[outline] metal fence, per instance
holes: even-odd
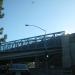
[[[61,39],[59,39],[61,35],[61,38],[63,34],[64,36],[65,32],[63,31],[60,32],[58,32],[49,34],[37,36],[23,39],[13,41],[2,43],[0,46],[0,52],[3,52],[8,51],[15,48],[24,47],[22,46],[31,47],[29,46],[34,47],[36,47],[36,48],[39,47],[43,47],[44,41],[44,37],[45,35],[45,42],[46,40],[48,44],[46,45],[50,47],[51,45],[51,47],[56,45],[60,43],[59,40]],[[37,43],[37,47],[36,46]],[[58,41],[57,42],[57,40],[58,40]],[[53,44],[53,42],[54,42],[54,43]]]

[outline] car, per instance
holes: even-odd
[[[7,67],[9,67],[8,70],[7,75],[30,75],[30,72],[28,66],[25,64],[11,64]]]

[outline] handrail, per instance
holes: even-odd
[[[16,40],[3,43],[0,45],[0,51],[3,51],[8,50],[14,48],[19,47],[30,44],[37,42],[37,43],[45,40],[42,39],[44,39],[44,35],[40,35],[40,36],[31,37],[23,39]],[[47,33],[45,37],[47,41],[49,39],[51,38],[64,35],[66,33],[63,31],[54,33],[48,34]]]

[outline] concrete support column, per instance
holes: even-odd
[[[21,75],[21,72],[17,71],[16,74],[17,75]]]
[[[38,68],[40,63],[39,58],[37,57],[35,57],[35,67]]]
[[[66,35],[62,37],[62,45],[63,55],[62,60],[63,58],[63,68],[70,68],[72,64],[71,63],[71,58],[70,49],[69,36],[70,35]]]

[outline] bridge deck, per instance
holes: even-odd
[[[11,59],[12,57],[15,58],[13,57],[17,58],[26,56],[30,56],[43,55],[47,52],[48,54],[51,53],[49,54],[54,53],[61,53],[62,48],[61,50],[62,46],[61,39],[64,34],[64,32],[56,32],[58,33],[46,34],[46,36],[44,35],[33,37],[19,40],[7,42],[0,45],[0,60],[5,59]],[[47,51],[45,47],[45,45],[47,47]]]

